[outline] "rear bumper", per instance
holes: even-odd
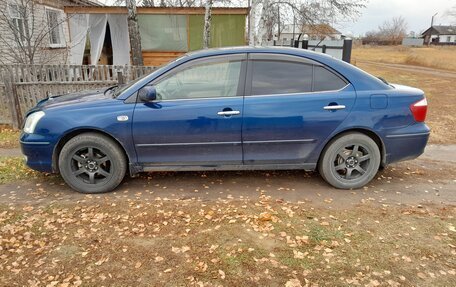
[[[428,126],[424,124],[416,124],[392,133],[384,135],[384,141],[386,149],[385,163],[388,164],[400,161],[408,160],[416,158],[423,154],[429,138],[430,130]]]
[[[42,172],[53,173],[52,163],[52,159],[54,144],[40,136],[31,134],[22,134],[20,139],[20,143],[22,152],[25,157],[25,161],[26,165],[32,169]]]

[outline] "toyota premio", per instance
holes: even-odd
[[[187,54],[143,77],[122,86],[52,97],[41,101],[27,113],[20,140],[22,151],[30,168],[44,172],[59,173],[70,187],[83,193],[97,193],[110,191],[116,188],[127,174],[133,176],[142,172],[161,171],[295,169],[317,170],[331,186],[342,189],[354,189],[362,187],[374,178],[379,168],[394,162],[416,158],[424,151],[430,131],[425,122],[427,103],[423,91],[410,87],[388,83],[349,64],[326,55],[294,48],[266,48],[242,47],[238,48],[212,49]]]

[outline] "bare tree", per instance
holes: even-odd
[[[206,0],[205,9],[204,23],[203,40],[203,49],[205,49],[209,48],[211,40],[210,33],[211,35],[211,26],[212,14],[212,10],[213,0]]]
[[[445,15],[451,18],[452,24],[455,24],[456,26],[456,6],[451,7],[453,8],[448,9],[445,13]]]
[[[63,23],[67,20],[63,13],[60,14],[54,11],[45,11],[35,4],[36,0],[12,0],[7,2],[3,1],[6,6],[0,9],[0,26],[5,31],[0,34],[0,46],[3,46],[2,52],[3,54],[0,58],[0,63],[4,64],[10,62],[25,64],[45,64],[56,60],[56,57],[61,57],[61,60],[66,62],[66,58],[68,53],[68,48],[65,42],[63,27]],[[51,47],[57,47],[60,49],[48,49]]]
[[[406,36],[407,32],[407,26],[408,26],[405,20],[402,16],[398,16],[400,17],[395,17],[388,21],[385,21],[379,28],[379,35],[386,40],[387,40],[394,44],[400,44],[403,38]]]
[[[141,39],[139,31],[139,27],[137,19],[136,0],[126,0],[126,4],[128,12],[128,27],[130,43],[130,47],[132,56],[132,65],[142,66],[143,64],[142,50],[141,43]]]
[[[398,16],[400,17],[395,17],[390,20],[385,21],[382,25],[380,25],[376,31],[371,31],[366,33],[366,35],[363,39],[363,43],[383,45],[397,45],[401,43],[403,38],[407,35],[407,24],[405,20],[402,16]]]
[[[141,5],[145,7],[155,7],[155,5],[154,0],[142,0]]]
[[[340,19],[354,18],[359,15],[361,9],[365,7],[366,0],[266,0],[262,1],[258,1],[257,5],[252,5],[250,14],[258,13],[258,7],[261,6],[261,14],[259,26],[257,31],[256,44],[266,44],[267,40],[272,40],[272,33],[275,23],[278,23],[278,17],[282,17],[279,13],[275,13],[276,10],[280,10],[293,19],[297,19],[300,26],[309,25],[325,24],[334,22]],[[280,31],[280,27],[277,29]]]

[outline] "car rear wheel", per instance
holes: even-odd
[[[76,136],[68,141],[61,150],[59,158],[59,169],[62,176],[66,183],[72,188],[83,193],[101,193],[111,191],[118,186],[124,177],[126,172],[126,159],[122,150],[114,141],[107,137],[96,133],[85,133]]]
[[[380,166],[381,156],[378,145],[369,137],[363,134],[357,133],[349,133],[333,140],[324,150],[319,163],[319,172],[326,181],[333,186],[340,189],[354,189],[361,188],[373,179],[377,172]]]

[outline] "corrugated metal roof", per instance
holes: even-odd
[[[456,26],[445,26],[439,25],[437,26],[435,25],[431,27],[433,28],[439,33],[437,34],[450,35],[456,35]]]

